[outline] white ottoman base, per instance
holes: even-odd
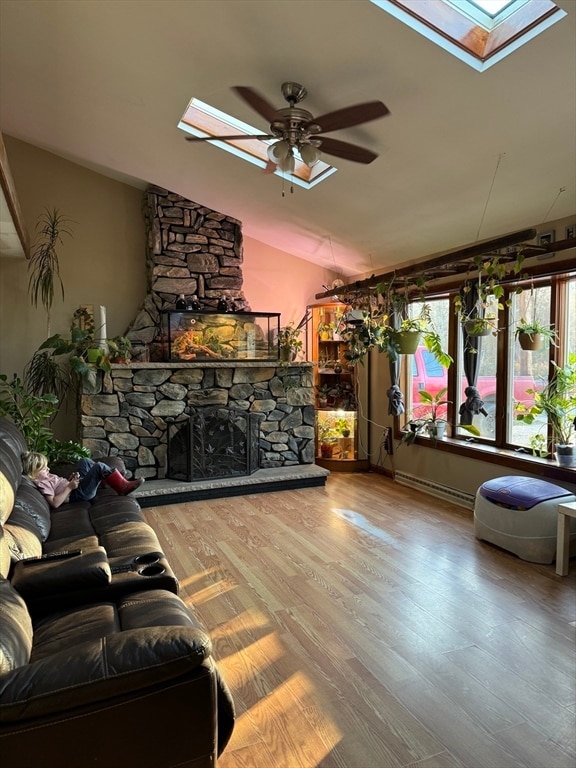
[[[557,532],[557,509],[560,502],[576,500],[574,496],[551,499],[542,502],[529,509],[523,510],[507,508],[495,503],[481,495],[479,490],[476,495],[474,515],[475,537],[492,543],[508,551],[529,562],[549,564],[554,561],[556,554]],[[576,519],[572,519],[570,533],[570,556],[576,556]]]

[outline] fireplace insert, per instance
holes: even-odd
[[[202,479],[231,477],[251,474],[259,468],[259,427],[260,419],[257,414],[222,408],[203,408],[198,410],[182,425],[171,425],[169,432],[167,462],[167,476],[171,479],[191,482]]]

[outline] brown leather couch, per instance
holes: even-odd
[[[21,433],[7,420],[0,417],[0,753],[3,763],[28,768],[82,768],[91,765],[162,768],[168,766],[203,768],[214,767],[234,728],[234,704],[213,658],[210,638],[195,616],[178,595],[178,583],[151,527],[146,523],[136,500],[102,490],[92,503],[67,504],[53,511],[30,481],[21,474],[21,454],[27,449]],[[60,559],[27,560],[56,552],[82,552]]]

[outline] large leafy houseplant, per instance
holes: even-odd
[[[90,456],[90,450],[72,441],[62,441],[55,439],[49,426],[50,420],[56,412],[58,407],[58,399],[53,394],[35,395],[26,388],[19,378],[15,376],[10,380],[3,373],[0,377],[0,416],[6,417],[18,427],[24,436],[29,450],[42,453],[48,457],[49,463],[64,462],[74,462],[81,458]]]
[[[75,382],[74,375],[94,386],[96,383],[98,370],[109,372],[111,368],[108,352],[99,349],[94,337],[94,323],[91,315],[79,308],[74,314],[68,339],[57,333],[43,342],[28,365],[26,371],[26,383],[33,394],[43,394],[47,392],[58,395],[61,399]],[[92,361],[89,356],[92,351],[97,351]]]
[[[576,355],[572,354],[567,364],[563,366],[553,363],[554,368],[552,376],[542,389],[528,388],[526,393],[534,398],[531,405],[521,402],[515,402],[516,419],[531,426],[542,414],[546,417],[551,436],[551,442],[550,449],[556,448],[557,456],[568,455],[572,460],[568,459],[567,465],[572,467],[574,458],[574,444],[576,425]]]

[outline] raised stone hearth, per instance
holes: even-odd
[[[301,488],[324,487],[330,471],[315,464],[308,464],[274,469],[261,469],[249,476],[226,478],[215,480],[201,480],[190,483],[185,483],[169,480],[152,480],[142,485],[133,493],[142,507],[162,506],[177,503],[260,493],[266,493]]]
[[[113,365],[110,374],[102,375],[97,391],[84,391],[81,400],[82,443],[96,456],[120,456],[134,476],[158,480],[167,478],[167,448],[170,430],[189,421],[191,415],[216,406],[257,415],[259,420],[258,439],[258,465],[260,469],[281,468],[314,463],[314,423],[315,417],[311,367],[310,363],[285,365],[234,361],[229,363],[137,363],[130,365]]]

